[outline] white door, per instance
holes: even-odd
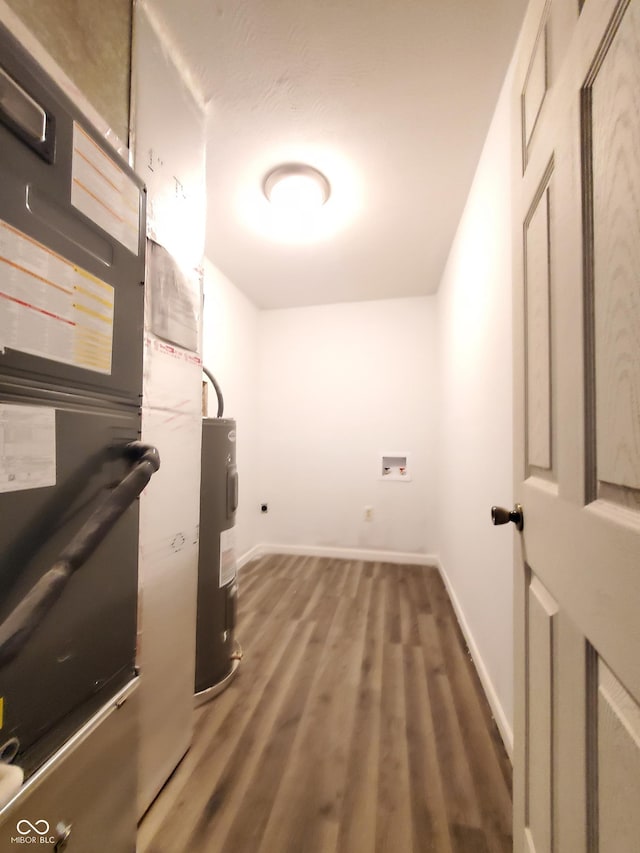
[[[516,499],[524,508],[524,530],[517,538],[515,609],[516,637],[516,708],[514,762],[514,846],[528,853],[633,853],[640,850],[640,0],[531,0],[520,45],[514,92],[514,259]]]

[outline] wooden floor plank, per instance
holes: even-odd
[[[195,711],[193,746],[143,820],[138,832],[138,853],[504,853],[511,849],[510,768],[438,572],[427,567],[270,554],[248,565],[240,574],[240,607],[237,634],[246,652],[236,679],[219,698]]]
[[[351,561],[346,572],[345,573],[346,583],[342,594],[350,598],[356,598],[358,594],[358,590],[363,574],[363,569],[364,565],[363,561]]]
[[[385,608],[385,641],[391,643],[398,644],[402,642],[401,627],[400,600],[400,592],[396,573],[393,566],[386,564],[381,569],[384,574],[386,607]]]
[[[399,566],[397,570],[400,605],[400,623],[402,644],[420,646],[420,638],[418,620],[418,615],[420,611],[420,603],[413,598],[413,587],[414,567]]]
[[[418,647],[405,648],[405,677],[406,731],[409,759],[409,782],[413,822],[413,850],[427,853],[452,853],[448,822],[448,816],[437,751],[436,737],[422,653]]]
[[[459,728],[455,704],[443,655],[435,618],[429,614],[420,614],[420,629],[423,642],[423,657],[434,723],[434,731],[450,823],[458,825],[479,828],[481,821],[464,741]]]
[[[369,583],[370,594],[355,717],[356,721],[350,742],[345,795],[343,800],[337,848],[338,853],[371,853],[375,848],[380,742],[380,724],[383,669],[383,639],[385,608],[382,583],[367,575],[366,570],[363,574],[362,584]]]
[[[388,642],[383,645],[383,687],[381,701],[380,745],[378,779],[378,796],[376,822],[376,853],[389,853],[398,850],[413,853],[413,841],[406,730],[403,653],[402,647],[396,643]]]

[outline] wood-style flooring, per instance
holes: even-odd
[[[138,853],[416,853],[487,853],[511,851],[511,769],[437,569],[424,567],[288,556],[268,556],[245,567],[240,574],[240,611],[237,634],[245,653],[237,678],[223,694],[197,710],[192,747],[140,825]]]

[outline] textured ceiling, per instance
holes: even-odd
[[[428,294],[437,288],[523,15],[526,0],[181,0],[152,0],[151,4],[174,37],[176,46],[187,60],[208,104],[207,182],[208,186],[207,256],[261,308]],[[286,243],[268,220],[260,185],[267,170],[285,161],[305,161],[324,171],[332,185],[332,195],[314,226],[314,241]]]

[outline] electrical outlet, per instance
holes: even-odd
[[[372,521],[373,519],[373,507],[371,506],[365,506],[364,511],[364,520],[367,521]]]

